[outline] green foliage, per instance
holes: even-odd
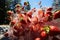
[[[49,33],[50,29],[49,26],[45,26],[44,29],[46,32],[47,33]]]

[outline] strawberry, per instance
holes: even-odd
[[[9,34],[7,32],[3,35],[6,37],[8,37]]]
[[[13,11],[9,11],[11,10],[7,11],[8,16],[9,15],[12,15],[13,13]]]
[[[58,27],[56,26],[50,26],[50,31],[58,31]]]
[[[39,32],[43,31],[45,29],[42,27],[41,26]]]
[[[47,11],[50,11],[54,8],[49,7],[48,9],[47,7]]]
[[[34,23],[38,23],[38,18],[37,17],[33,17],[31,20],[31,23],[36,24]]]
[[[50,30],[49,35],[53,36],[58,35],[60,34],[60,29],[56,26],[50,26]]]
[[[27,14],[27,16],[32,17],[32,11],[28,11]]]
[[[39,38],[35,38],[35,40],[42,40]]]
[[[11,25],[13,25],[17,22],[14,20],[12,22],[11,20]]]
[[[40,37],[46,37],[47,35],[46,31],[42,31],[40,35],[42,36]]]
[[[43,17],[44,15],[44,11],[42,10],[38,10],[38,15],[39,17]]]
[[[60,18],[60,11],[58,11],[54,13],[53,18],[55,19]]]

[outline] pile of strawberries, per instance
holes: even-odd
[[[8,18],[11,22],[10,22],[10,26],[11,26],[13,33],[14,36],[17,37],[17,40],[22,40],[20,39],[20,36],[23,36],[24,40],[50,40],[48,39],[49,38],[49,36],[51,37],[51,36],[53,37],[52,40],[58,40],[58,39],[55,38],[56,35],[60,35],[60,29],[58,28],[58,26],[55,26],[55,25],[48,25],[50,23],[53,24],[53,23],[51,23],[52,20],[55,20],[57,19],[60,18],[60,10],[57,11],[56,12],[52,13],[52,8],[48,8],[44,11],[42,9],[39,9],[38,10],[34,8],[34,9],[31,10],[27,12],[22,13],[21,12],[20,13],[17,11],[17,15],[14,16],[14,12],[13,11],[9,11],[7,12],[10,17],[10,18]],[[9,35],[9,33],[8,34],[7,33],[5,33],[5,36],[8,36]],[[28,34],[28,37],[27,34]],[[48,23],[48,22],[50,22]],[[31,35],[29,36],[29,35]],[[16,16],[17,16],[17,17]],[[27,36],[27,37],[26,37]],[[60,39],[59,40],[60,40]]]

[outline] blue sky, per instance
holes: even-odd
[[[21,0],[22,6],[25,1],[29,1],[30,5],[31,5],[31,9],[35,7],[35,8],[39,8],[40,6],[37,4],[41,1],[42,3],[41,2],[42,7],[51,7],[53,2],[53,0],[25,0]]]

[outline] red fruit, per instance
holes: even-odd
[[[14,19],[11,23],[11,25],[14,25],[16,22]]]
[[[20,36],[22,34],[23,30],[24,29],[20,26],[22,25],[16,24],[18,25],[14,26],[15,31],[14,29],[13,34],[16,36]]]
[[[13,31],[13,35],[15,36],[19,36],[19,33],[18,35],[19,32],[17,32]]]
[[[45,13],[49,15],[52,16],[52,12],[48,11]]]
[[[56,26],[50,26],[49,25],[50,29],[49,35],[51,36],[55,36],[60,34],[60,29]]]
[[[46,31],[42,31],[40,35],[42,36],[40,37],[46,37],[47,36]]]
[[[9,37],[7,36],[10,34],[6,33],[4,35],[5,37]]]
[[[56,26],[50,26],[50,31],[57,31],[58,29],[58,27]]]
[[[28,11],[27,14],[30,18],[32,15],[32,11]]]
[[[39,38],[35,38],[35,40],[42,40]]]
[[[33,24],[38,23],[38,18],[37,17],[33,17],[31,20],[31,21]]]
[[[50,11],[54,8],[49,8],[51,7],[47,8],[47,11]]]
[[[22,27],[21,28],[21,23],[17,23],[15,27],[14,25],[14,29],[17,30],[21,29]]]
[[[42,28],[41,26],[39,32],[40,30],[40,32],[44,30],[43,26]]]
[[[40,24],[36,24],[36,28],[38,32],[40,29]]]
[[[26,23],[27,21],[27,16],[23,14],[22,13],[23,19]]]
[[[34,25],[33,24],[32,29],[35,33],[37,30],[36,31],[36,26]]]
[[[27,22],[27,20],[23,18],[21,18],[20,21],[22,24],[26,24]]]
[[[47,13],[43,16],[47,17],[51,16]]]
[[[38,10],[38,15],[39,17],[43,17],[44,15],[44,14],[43,10]]]
[[[35,32],[39,32],[40,30],[40,25],[38,24],[34,25],[32,25],[31,29]]]
[[[31,18],[29,16],[27,19],[28,22],[31,22]]]
[[[14,29],[17,30],[19,29],[18,26],[14,26]]]
[[[47,22],[48,21],[48,17],[44,17],[42,20],[43,22]]]
[[[52,19],[52,13],[47,12],[49,13],[45,14],[45,20],[47,21],[51,21]]]
[[[7,11],[8,16],[9,15],[12,15],[13,13],[13,11]]]
[[[55,19],[60,18],[60,11],[56,11],[58,12],[55,12],[53,18]]]
[[[31,28],[34,32],[38,32],[40,28],[39,24],[35,25],[32,25]]]
[[[17,15],[20,17],[23,17],[22,14]]]

